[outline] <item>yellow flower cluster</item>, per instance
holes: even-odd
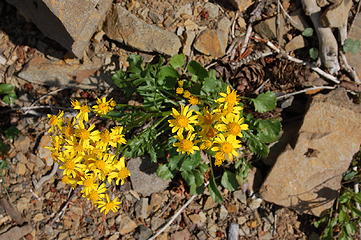
[[[188,104],[187,106],[181,105],[180,112],[172,108],[172,114],[173,119],[168,120],[173,133],[177,133],[175,137],[178,141],[174,145],[177,149],[178,152],[185,154],[192,154],[198,150],[206,150],[210,149],[214,152],[215,162],[215,166],[220,166],[225,160],[232,161],[234,157],[238,157],[238,150],[242,147],[240,139],[243,137],[242,132],[244,130],[248,130],[248,125],[244,123],[244,119],[242,116],[243,107],[239,103],[239,98],[235,90],[231,90],[228,86],[227,91],[219,94],[222,96],[216,100],[217,106],[215,109],[211,110],[205,105],[199,113],[191,109]],[[179,86],[177,93],[179,92]]]
[[[194,105],[196,105],[200,103],[199,98],[191,94],[188,90],[184,90],[183,85],[184,87],[184,80],[180,80],[179,82],[178,80],[178,87],[176,89],[176,93],[180,95],[184,94],[183,95],[184,98],[188,99],[189,104]]]
[[[102,99],[97,99],[95,106],[91,107],[76,100],[71,100],[72,107],[78,111],[77,115],[72,118],[65,118],[62,111],[55,115],[48,115],[50,127],[49,132],[53,133],[52,138],[52,146],[48,147],[52,152],[52,156],[59,164],[63,172],[62,182],[70,185],[74,188],[81,185],[81,190],[82,196],[88,199],[106,214],[110,211],[118,211],[120,202],[118,198],[110,199],[107,187],[115,180],[116,185],[123,184],[126,178],[130,176],[130,172],[125,166],[125,161],[124,157],[119,158],[113,153],[115,147],[119,144],[125,144],[126,140],[122,134],[123,126],[116,126],[110,129],[110,131],[106,129],[101,131],[97,130],[94,124],[89,123],[89,113],[92,111],[99,115],[104,115],[113,110],[116,104],[111,98],[108,102],[104,96]]]

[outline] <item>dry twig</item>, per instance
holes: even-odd
[[[39,181],[36,181],[35,178],[31,181],[33,181],[34,189],[37,190],[47,181],[51,179],[56,173],[58,169],[58,164],[56,161],[53,165],[52,171],[49,174],[42,177],[41,177]]]
[[[343,64],[344,69],[348,72],[356,83],[361,83],[361,81],[356,72],[348,63],[346,56],[342,52],[338,53],[340,54]]]
[[[336,88],[336,86],[316,86],[318,87],[313,87],[304,89],[299,91],[294,92],[280,96],[277,97],[277,100],[285,99],[286,98],[303,93],[310,91],[316,90],[320,90],[327,89],[332,90]]]

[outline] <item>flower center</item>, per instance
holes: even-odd
[[[193,147],[193,142],[187,139],[182,139],[180,142],[180,149],[183,151],[191,151]]]
[[[103,171],[105,170],[106,165],[105,161],[101,160],[97,160],[95,164],[97,168]]]
[[[73,161],[69,160],[64,164],[64,166],[65,168],[71,170],[73,170],[75,167],[75,163]]]
[[[233,148],[232,144],[227,142],[223,142],[225,143],[222,143],[221,148],[222,152],[227,154],[232,152]]]
[[[64,135],[67,137],[69,137],[73,135],[74,134],[74,130],[73,127],[69,126],[68,126],[64,128]]]
[[[80,107],[80,112],[87,113],[91,112],[90,111],[88,106],[86,105]]]
[[[227,104],[234,105],[237,101],[237,96],[235,91],[232,91],[231,93],[227,95],[225,100],[227,100],[225,101],[229,103]]]
[[[184,128],[188,126],[188,121],[187,117],[183,116],[184,115],[180,115],[176,117],[176,123],[178,127]]]
[[[212,138],[216,136],[216,130],[215,129],[211,127],[211,129],[210,127],[206,134],[207,139],[208,138]]]
[[[123,179],[128,178],[126,177],[130,176],[130,173],[128,169],[126,168],[122,168],[124,169],[119,170],[118,174],[118,178]]]
[[[89,131],[85,129],[81,129],[79,132],[79,135],[80,139],[85,140],[89,138],[90,136],[90,135]]]
[[[240,132],[240,128],[241,129],[239,124],[235,122],[232,122],[228,124],[227,127],[228,132],[232,134],[232,135],[236,135]]]
[[[95,201],[99,200],[99,195],[97,191],[93,190],[94,191],[91,191],[88,197],[91,201],[95,202]]]
[[[105,206],[105,208],[111,210],[109,209],[113,209],[116,208],[116,204],[112,202],[108,202]]]
[[[93,186],[93,179],[89,178],[91,179],[87,179],[83,181],[83,183],[85,187],[89,187]]]

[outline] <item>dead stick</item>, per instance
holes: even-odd
[[[351,76],[356,83],[361,83],[361,81],[356,72],[348,63],[347,59],[344,53],[341,52],[339,53],[343,62],[343,66],[344,68]]]
[[[37,190],[47,181],[51,179],[56,173],[58,169],[58,164],[56,161],[53,166],[52,170],[49,174],[42,177],[41,177],[39,181],[36,181],[34,178],[33,181],[34,189]]]
[[[277,97],[277,100],[285,99],[286,98],[299,94],[314,90],[328,89],[332,90],[336,88],[337,87],[329,86],[317,86],[319,87],[314,87],[308,88],[295,92],[294,92],[287,94]]]
[[[229,228],[228,235],[228,240],[238,240],[239,238],[239,224],[235,223],[231,223]]]
[[[172,217],[162,228],[158,230],[156,234],[155,234],[151,237],[147,239],[149,240],[153,240],[167,229],[173,222],[182,212],[198,195],[194,195],[178,210]],[[205,188],[209,183],[208,181],[205,185]]]

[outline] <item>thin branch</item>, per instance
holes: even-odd
[[[343,66],[344,68],[351,76],[356,83],[361,83],[361,81],[356,72],[348,63],[347,59],[345,55],[345,54],[340,51],[340,53],[339,53],[343,62]]]
[[[151,237],[147,239],[149,240],[153,240],[167,229],[173,222],[182,212],[198,195],[194,195],[178,210],[172,217],[162,228],[157,231],[158,232]],[[205,187],[208,186],[209,182],[208,181],[205,185]]]
[[[45,106],[37,106],[23,107],[7,109],[2,111],[0,111],[0,114],[2,114],[17,111],[27,111],[31,110],[48,109],[55,109],[67,111],[75,111],[71,108],[60,107],[54,106],[49,106],[43,105]]]
[[[287,94],[280,96],[277,97],[277,100],[285,99],[286,98],[296,95],[304,93],[309,91],[318,90],[328,89],[332,90],[336,88],[336,86],[317,86],[319,87],[314,87],[308,88],[298,91]]]
[[[36,181],[34,178],[33,181],[34,189],[37,190],[47,181],[51,179],[56,173],[58,169],[58,164],[56,161],[53,166],[52,170],[49,174],[42,177],[41,177],[39,181]]]
[[[280,8],[286,17],[287,18],[295,25],[297,25],[299,24],[295,22],[292,18],[287,12],[284,8],[281,2],[279,1],[281,0],[278,0],[278,3]]]
[[[63,205],[60,210],[52,220],[49,220],[49,223],[52,224],[57,221],[57,220],[61,218],[61,217],[65,212],[65,211],[74,195],[75,191],[74,189],[73,191],[73,187],[69,192],[68,197],[66,201]]]
[[[248,45],[249,40],[252,33],[253,28],[252,27],[252,23],[250,23],[247,28],[247,30],[245,38],[242,44],[242,47],[240,51],[240,55],[243,54],[246,49]]]

